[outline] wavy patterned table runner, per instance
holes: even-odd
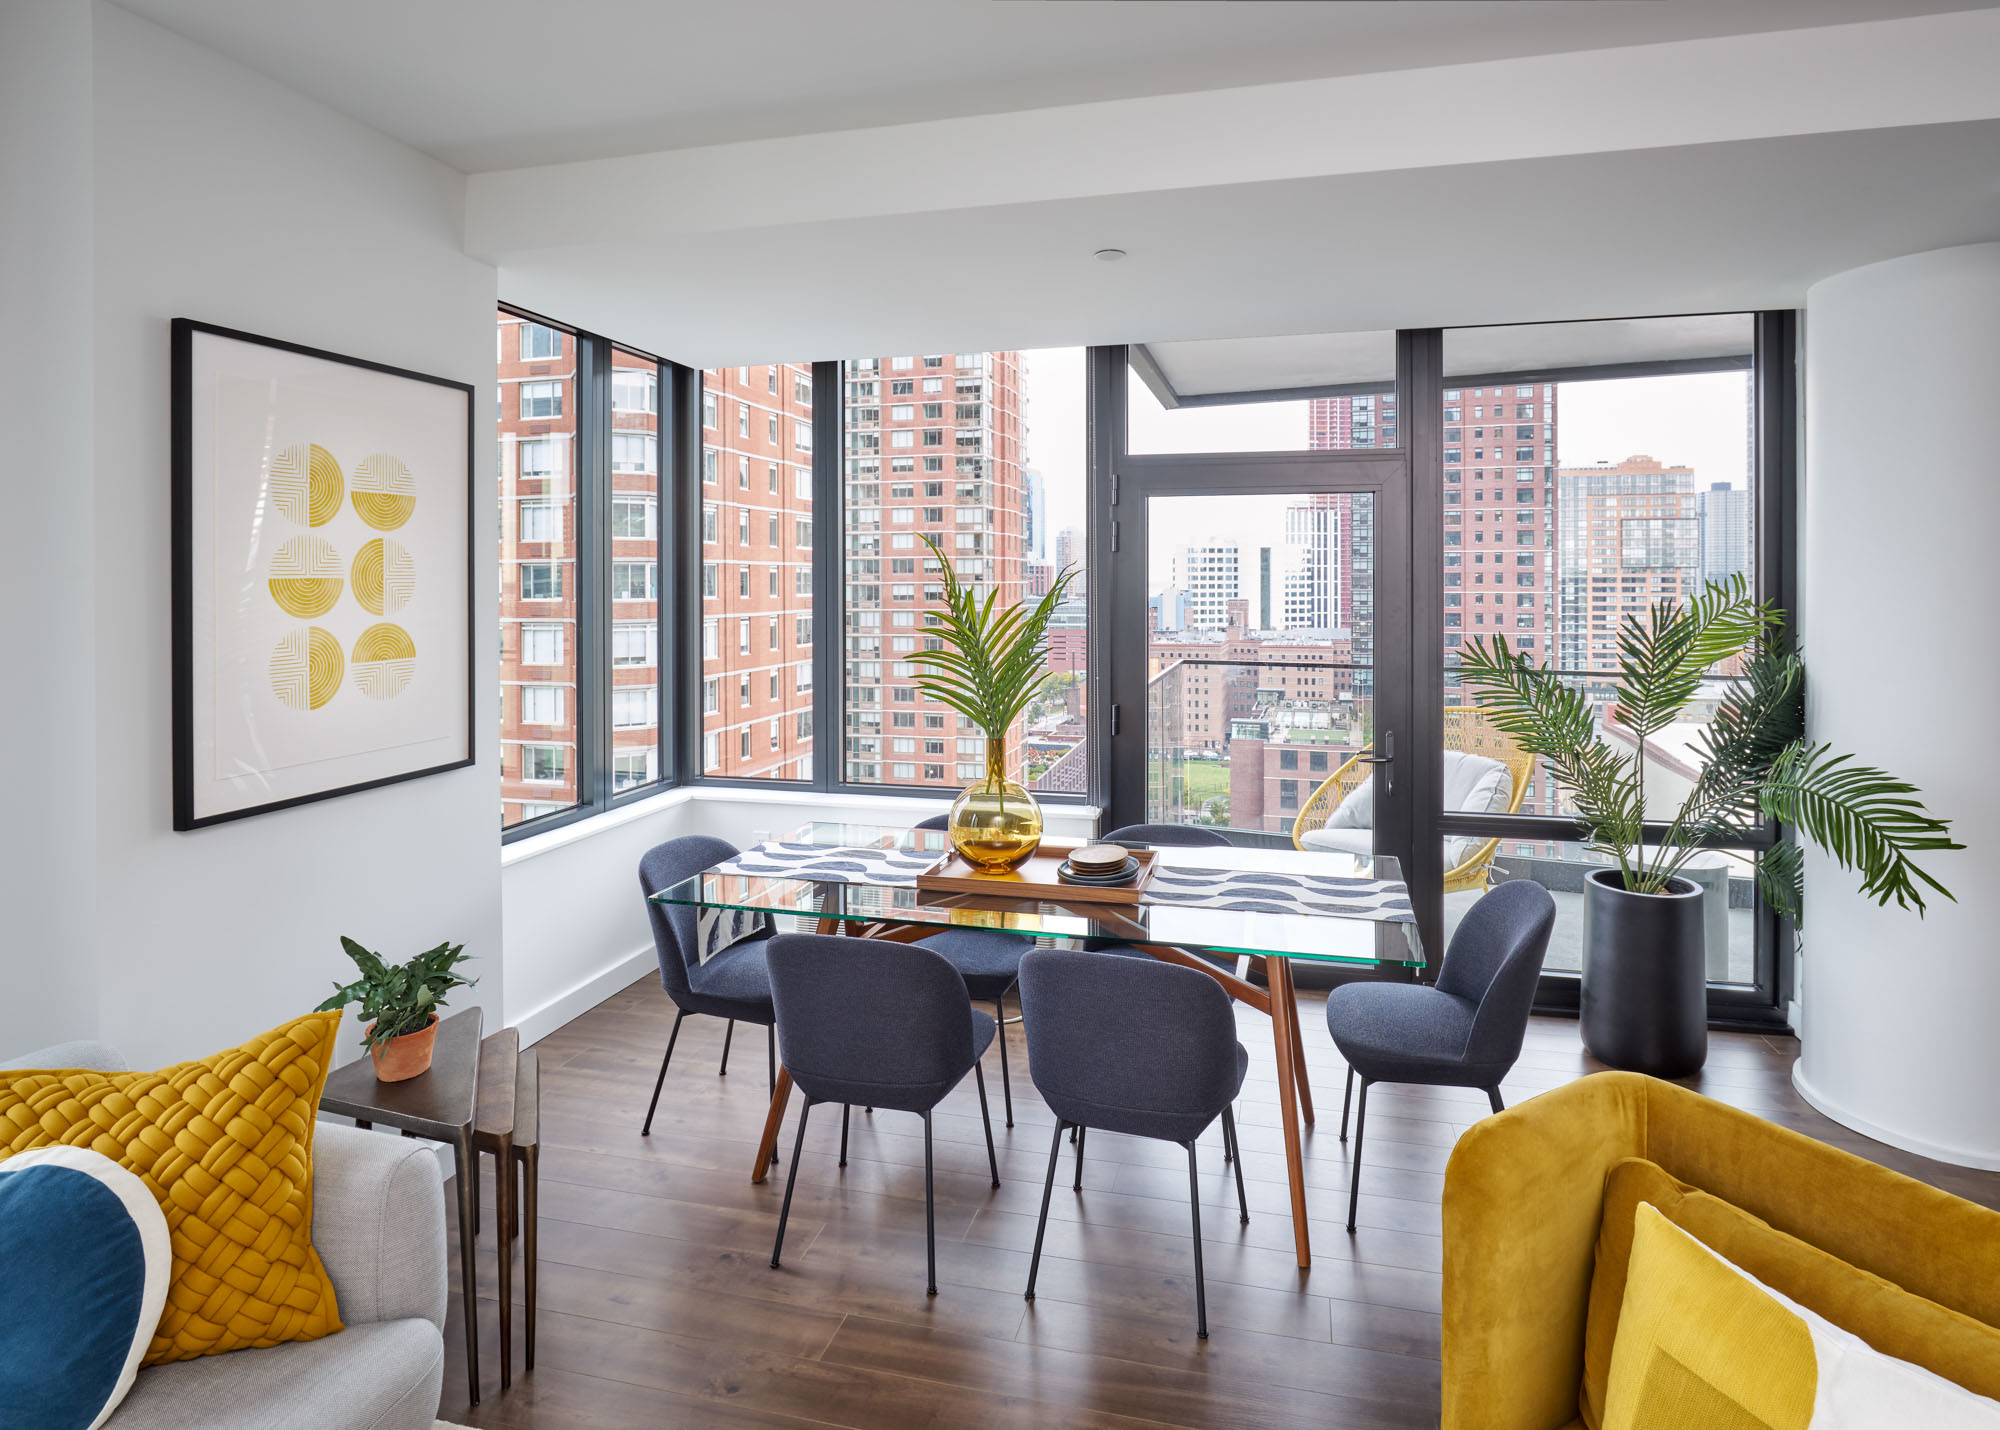
[[[1389,922],[1415,922],[1406,884],[1398,880],[1162,865],[1156,869],[1143,897],[1146,903],[1206,907],[1253,912],[1333,916]]]
[[[894,886],[914,886],[918,874],[932,866],[941,857],[940,852],[910,852],[878,847],[842,847],[766,841],[713,868],[710,873]]]
[[[937,861],[939,853],[907,852],[878,847],[843,847],[767,841],[711,868],[709,874],[896,886],[914,886],[917,875]],[[735,943],[773,931],[768,913],[706,906],[697,911],[697,955],[703,964]]]

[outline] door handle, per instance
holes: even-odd
[[[1374,766],[1385,766],[1384,795],[1393,793],[1394,776],[1393,772],[1394,758],[1394,734],[1392,730],[1383,732],[1379,743],[1382,753],[1357,756],[1356,763]]]

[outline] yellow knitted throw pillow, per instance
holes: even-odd
[[[172,1237],[172,1270],[166,1308],[142,1364],[153,1365],[232,1350],[316,1339],[342,1329],[332,1285],[311,1244],[312,1148],[318,1099],[331,1064],[339,1012],[308,1014],[231,1050],[150,1073],[107,1073],[85,1070],[0,1070],[0,1158],[55,1144],[90,1148],[136,1173],[161,1202]]]

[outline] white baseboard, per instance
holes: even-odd
[[[646,974],[658,970],[655,948],[650,943],[603,971],[519,1018],[512,1024],[519,1028],[521,1045],[527,1047],[609,998]]]
[[[1843,1126],[1898,1149],[1948,1164],[1989,1171],[2000,1171],[2000,1153],[1941,1146],[1880,1125],[1848,1111],[1813,1088],[1804,1075],[1804,1058],[1793,1064],[1792,1079],[1795,1089],[1814,1109]]]

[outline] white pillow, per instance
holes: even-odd
[[[1507,766],[1498,760],[1457,751],[1445,751],[1443,809],[1458,812],[1504,812],[1511,799],[1511,778]]]
[[[1368,778],[1346,795],[1326,822],[1325,827],[1371,829],[1373,825],[1373,806],[1374,780]]]
[[[1920,1427],[1924,1430],[2000,1430],[2000,1401],[1977,1395],[1921,1366],[1880,1353],[1857,1336],[1776,1291],[1676,1226],[1674,1230],[1714,1259],[1755,1286],[1806,1324],[1819,1370],[1809,1430],[1884,1430],[1888,1427]]]

